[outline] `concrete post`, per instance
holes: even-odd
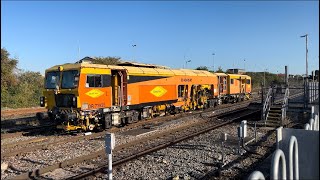
[[[281,140],[282,142],[282,131],[283,127],[280,127],[276,129],[276,135],[277,145],[277,149],[279,149],[279,144]]]

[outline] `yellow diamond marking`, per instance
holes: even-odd
[[[160,97],[164,95],[167,91],[167,90],[160,86],[156,86],[155,88],[150,91],[150,93],[157,97]]]
[[[85,94],[93,98],[96,98],[102,95],[103,94],[105,93],[97,89],[94,89],[90,91]]]

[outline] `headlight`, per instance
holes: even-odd
[[[72,104],[75,109],[77,106],[77,97],[73,97],[72,100]]]
[[[46,97],[42,96],[40,98],[40,106],[43,107],[45,106],[45,98]]]

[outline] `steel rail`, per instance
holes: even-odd
[[[79,157],[75,159],[69,160],[59,163],[43,168],[28,172],[18,176],[12,177],[15,179],[25,179],[39,177],[40,175],[58,168],[61,168],[69,166],[73,164],[78,163],[85,161],[86,161],[99,157],[105,158],[105,149],[98,151],[89,155]],[[157,150],[162,149],[168,146],[193,137],[207,132],[209,131],[217,128],[231,123],[244,116],[245,116],[258,112],[256,111],[252,111],[252,112],[235,118],[226,122],[221,123],[217,125],[211,126],[194,133],[190,134],[187,136],[181,138],[175,139],[172,140],[164,144],[142,151],[137,154],[132,155],[118,161],[116,161],[114,165],[119,165],[133,159],[143,155]],[[171,134],[166,131],[159,134],[138,140],[130,142],[130,143],[120,145],[116,147],[115,152],[125,149],[134,145],[136,145],[147,140],[158,138],[169,134]],[[183,131],[196,124],[202,124],[202,126],[204,122],[199,122],[194,124],[185,126],[186,127],[181,127],[174,130],[174,132]],[[101,166],[100,169],[104,168],[106,166]],[[78,176],[74,178],[77,178],[81,176],[81,175]],[[83,175],[85,176],[83,177],[87,176],[89,175]],[[209,121],[211,120],[206,120]]]

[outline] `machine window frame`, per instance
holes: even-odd
[[[249,79],[247,79],[246,82],[246,84],[251,84],[251,80]]]
[[[45,80],[44,85],[46,89],[55,89],[57,85],[60,86],[61,82],[60,83],[61,79],[60,81],[61,73],[58,71],[49,71],[51,72],[46,72],[45,76]],[[49,77],[51,77],[51,81],[52,81],[52,79],[53,75],[51,74],[57,74],[53,77],[56,77],[54,78],[55,83],[54,87],[49,85],[49,84],[53,84],[53,83],[49,81],[48,80]]]
[[[61,88],[64,89],[73,89],[78,87],[78,84],[79,82],[75,80],[75,77],[79,77],[79,71],[77,70],[66,70],[68,71],[63,71],[62,73]],[[69,85],[71,84],[65,84],[67,83],[63,81],[65,81],[65,77],[66,75],[70,75],[72,74],[73,76],[72,78],[73,82],[73,86]],[[67,73],[72,73],[70,74],[65,74]]]
[[[104,88],[108,86],[108,82],[107,77],[109,75],[101,74],[87,74],[86,77],[86,83],[85,87],[88,88]],[[93,77],[93,82],[89,82],[88,83],[89,78],[90,78]],[[96,78],[100,78],[100,80],[96,80]],[[90,85],[91,83],[91,87]],[[101,82],[98,82],[99,81]],[[93,83],[93,86],[92,84]],[[98,84],[100,85],[97,85]]]
[[[230,79],[230,84],[234,84],[234,79]]]
[[[188,85],[178,85],[178,98],[183,98],[183,92],[184,94],[184,91],[187,98],[188,89]]]

